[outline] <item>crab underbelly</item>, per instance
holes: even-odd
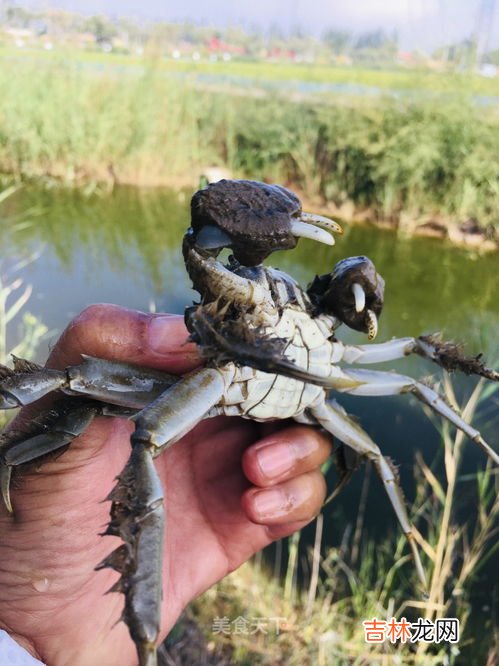
[[[219,405],[223,413],[259,421],[275,420],[296,417],[323,397],[325,392],[322,387],[287,377],[254,369],[247,366],[236,367],[231,363],[227,368],[230,376],[228,388]],[[285,359],[316,376],[328,377],[332,363],[334,361],[333,346],[326,336],[328,332],[321,329],[320,323],[313,319],[304,311],[290,306],[283,313],[273,330],[273,334],[289,341],[284,353]]]
[[[262,421],[291,418],[301,414],[305,409],[313,404],[324,391],[321,387],[279,375],[252,370],[250,378],[234,382],[224,398],[222,404],[224,413],[228,415],[235,415],[258,421]]]

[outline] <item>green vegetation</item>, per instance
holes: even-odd
[[[453,438],[445,425],[441,430],[444,451],[446,479],[442,483],[418,453],[416,457],[417,489],[412,503],[417,542],[423,553],[429,580],[429,598],[424,602],[418,592],[417,579],[404,537],[392,535],[379,545],[365,538],[364,523],[369,475],[366,475],[355,528],[345,531],[340,547],[330,549],[321,555],[322,526],[328,510],[317,519],[315,544],[309,553],[308,582],[303,587],[296,584],[297,549],[300,536],[295,534],[290,540],[288,563],[284,587],[263,568],[261,557],[237,571],[194,603],[188,610],[186,617],[193,618],[204,631],[207,650],[214,660],[205,662],[195,651],[203,649],[199,638],[185,647],[193,663],[313,665],[328,666],[348,664],[401,664],[419,666],[465,663],[472,665],[493,663],[495,653],[493,619],[491,613],[484,626],[473,626],[470,611],[470,593],[478,572],[497,549],[498,544],[493,545],[499,506],[493,475],[489,469],[470,477],[459,474],[464,442],[462,432]],[[362,621],[374,618],[387,621],[404,617],[412,623],[419,617],[432,621],[444,617],[456,617],[461,621],[459,645],[423,643],[366,643]],[[476,519],[471,527],[456,523],[463,491],[467,497],[474,484],[477,507]],[[464,418],[471,419],[479,403],[494,389],[479,382],[461,410]],[[268,633],[251,631],[252,625],[232,622],[238,618],[253,620],[260,617]],[[217,626],[216,617],[227,618],[231,623],[226,634]],[[451,383],[445,380],[447,398],[455,405],[455,397]],[[268,618],[283,617],[278,635]],[[180,624],[177,630],[180,635],[190,626]]]
[[[102,71],[118,70],[120,74],[126,75],[128,69],[132,72],[152,65],[156,71],[174,75],[179,75],[231,77],[248,80],[256,85],[266,82],[297,82],[358,85],[376,88],[386,92],[395,91],[416,91],[421,93],[499,96],[499,78],[486,78],[467,71],[436,71],[425,68],[409,69],[394,66],[382,68],[354,66],[336,66],[328,64],[312,64],[288,62],[234,60],[227,62],[194,61],[190,59],[178,60],[149,56],[115,53],[104,54],[98,51],[86,51],[60,48],[56,51],[32,50],[25,52],[13,47],[0,45],[0,59],[14,60],[18,63],[33,61],[55,65],[64,61],[83,67],[92,65]]]
[[[78,184],[107,181],[147,185],[172,183],[179,179],[195,184],[203,167],[215,163],[229,168],[235,175],[281,181],[299,188],[307,197],[340,208],[348,203],[371,217],[398,220],[403,212],[415,217],[438,215],[462,220],[475,216],[481,223],[497,225],[497,211],[493,210],[499,188],[499,123],[491,110],[476,107],[468,100],[438,98],[417,102],[388,99],[358,103],[342,96],[316,102],[295,103],[278,96],[235,95],[228,87],[222,94],[200,89],[190,79],[180,80],[166,75],[161,66],[128,71],[91,68],[49,60],[45,63],[5,62],[0,73],[0,170],[24,178],[47,176]]]

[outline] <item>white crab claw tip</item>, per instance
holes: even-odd
[[[378,322],[376,314],[371,310],[367,310],[368,326],[368,339],[373,340],[377,336],[378,330]]]
[[[357,313],[361,313],[365,307],[365,293],[363,287],[358,283],[352,283],[352,290],[354,295],[355,303],[355,308]]]
[[[302,237],[311,239],[329,245],[334,245],[335,242],[333,236],[329,233],[321,228],[315,227],[310,224],[300,221],[293,221],[291,224],[291,233],[296,237]]]
[[[304,212],[302,212],[299,219],[304,222],[310,224],[326,229],[328,231],[337,233],[342,235],[343,231],[341,226],[335,221],[323,216]]]

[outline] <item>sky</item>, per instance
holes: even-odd
[[[95,13],[170,21],[188,20],[220,26],[230,24],[257,25],[266,28],[277,24],[287,31],[298,25],[305,31],[319,36],[326,28],[344,29],[354,32],[361,32],[381,27],[398,30],[402,48],[410,49],[417,48],[427,51],[441,45],[458,41],[478,31],[491,48],[499,48],[499,0],[223,0],[18,0],[17,5],[28,7],[56,7],[86,14]]]

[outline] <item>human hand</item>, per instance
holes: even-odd
[[[33,654],[50,666],[131,666],[137,663],[136,652],[125,625],[119,621],[124,601],[121,594],[104,595],[119,575],[108,568],[98,572],[93,568],[120,543],[116,537],[99,537],[108,521],[110,504],[104,501],[130,454],[129,438],[134,424],[122,418],[97,418],[83,435],[74,440],[64,454],[14,480],[12,491],[14,517],[0,508],[0,625]],[[285,424],[265,425],[237,418],[218,417],[204,421],[155,460],[164,489],[167,520],[163,574],[164,585],[161,638],[166,635],[189,602],[271,542],[300,529],[317,514],[325,497],[325,484],[319,468],[331,452],[328,438],[309,427]],[[51,353],[47,366],[59,369],[80,363],[82,353],[182,374],[201,364],[194,345],[185,344],[187,333],[181,317],[146,314],[109,305],[96,305],[86,309],[70,324]],[[17,418],[33,418],[36,405],[25,408]]]

